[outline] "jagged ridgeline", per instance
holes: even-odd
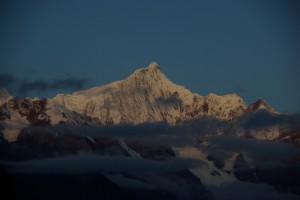
[[[14,140],[17,136],[21,129],[30,125],[53,125],[61,123],[70,124],[99,124],[103,125],[116,124],[139,124],[147,122],[159,122],[164,121],[171,125],[179,124],[185,121],[196,119],[207,116],[222,120],[232,121],[248,113],[254,112],[259,109],[264,109],[274,113],[274,109],[267,105],[265,101],[261,99],[250,105],[248,107],[241,97],[235,94],[231,94],[219,96],[212,93],[207,96],[202,96],[192,92],[182,86],[176,84],[169,80],[164,74],[157,63],[152,62],[148,67],[136,70],[134,73],[125,79],[107,84],[108,85],[94,87],[86,90],[77,91],[72,94],[59,94],[51,99],[46,98],[42,99],[32,99],[28,98],[22,99],[10,95],[5,89],[1,89],[1,126],[4,136],[10,140]]]

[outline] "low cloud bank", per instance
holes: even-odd
[[[289,156],[296,156],[300,155],[300,149],[297,147],[293,145],[287,144],[280,142],[272,141],[260,140],[252,139],[248,139],[240,137],[226,136],[212,136],[208,139],[211,143],[215,144],[224,149],[230,150],[238,152],[246,152],[254,154],[259,155],[262,157],[271,158],[283,158]]]
[[[198,160],[177,158],[173,158],[166,161],[160,161],[148,160],[141,158],[136,157],[116,156],[104,156],[88,153],[80,153],[75,155],[70,156],[46,159],[38,160],[32,160],[17,162],[2,162],[3,165],[13,172],[20,173],[58,173],[69,174],[92,173],[156,173],[171,172],[183,170],[190,168],[198,167],[203,163]]]
[[[84,89],[89,81],[89,80],[85,78],[72,77],[72,76],[68,77],[46,80],[39,79],[37,80],[20,79],[11,74],[0,74],[0,87],[1,87],[5,88],[19,96],[22,96],[27,95],[33,92],[39,92],[39,93],[43,92],[61,90],[79,90]]]

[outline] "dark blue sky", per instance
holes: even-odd
[[[56,93],[71,92],[76,89],[105,84],[115,80],[124,79],[136,69],[146,66],[154,60],[159,63],[164,73],[174,82],[202,95],[206,95],[213,92],[219,95],[234,92],[240,94],[248,104],[258,98],[264,98],[271,106],[280,111],[300,111],[299,77],[300,73],[300,6],[299,1],[267,1],[263,0],[251,1],[181,1],[177,0],[161,1],[140,0],[98,1],[63,0],[39,1],[6,1],[2,0],[0,6],[0,63],[1,83],[15,93],[37,96],[52,96]]]

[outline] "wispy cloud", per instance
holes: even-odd
[[[167,172],[172,172],[186,169],[196,167],[198,167],[204,163],[198,160],[178,158],[173,158],[165,162],[156,161],[143,159],[144,158],[137,158],[122,156],[103,156],[94,154],[84,153],[79,153],[79,154],[70,156],[54,158],[39,160],[31,160],[19,162],[2,162],[6,165],[9,165],[12,171],[28,173],[57,173],[74,174],[91,172],[114,173],[118,172],[119,173],[142,172],[144,173],[149,172],[154,172],[158,173]]]
[[[21,94],[27,94],[28,92],[35,91],[42,92],[40,91],[48,90],[48,83],[45,81],[41,80],[29,81],[26,80],[22,82],[19,87],[18,92]]]
[[[40,79],[36,80],[20,79],[11,74],[0,74],[0,87],[3,87],[9,90],[13,90],[14,91],[19,95],[25,95],[32,92],[41,92],[57,90],[79,90],[85,88],[86,84],[90,81],[86,78],[72,77],[60,78],[56,79],[44,80]]]
[[[68,78],[62,79],[56,79],[52,81],[53,82],[49,85],[51,89],[77,89],[75,90],[83,89],[85,85],[88,81],[88,79],[83,78],[69,77]]]
[[[16,82],[16,80],[14,76],[10,74],[0,74],[0,87],[5,87],[9,86],[14,83]]]
[[[270,159],[272,158],[279,159],[285,158],[291,156],[295,156],[299,155],[300,151],[297,147],[289,144],[281,143],[283,142],[270,141],[251,139],[247,139],[242,137],[224,136],[211,136],[209,139],[210,142],[224,149],[225,149],[238,152],[245,152],[261,156],[262,157]]]

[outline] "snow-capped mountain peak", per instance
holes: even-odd
[[[164,75],[159,66],[156,62],[153,62],[145,68],[142,68],[135,71],[134,73],[124,80],[125,81],[129,81],[133,78],[136,83],[138,87],[141,84],[148,82],[153,82],[158,81],[166,83],[164,84],[169,84],[166,82],[172,82]]]
[[[116,81],[105,85],[75,92],[72,94],[58,94],[53,99],[24,101],[29,105],[27,110],[36,109],[33,105],[42,103],[45,107],[45,113],[42,115],[47,117],[52,124],[63,123],[81,124],[79,123],[96,123],[104,125],[109,124],[120,124],[124,123],[135,124],[164,121],[170,124],[176,124],[185,121],[207,116],[223,120],[232,121],[244,114],[260,109],[275,110],[267,105],[265,101],[261,99],[247,107],[242,98],[235,94],[229,94],[221,96],[212,93],[207,96],[203,96],[193,93],[184,87],[174,83],[166,77],[159,66],[156,62],[152,62],[151,64],[144,68],[139,69],[123,80]],[[26,105],[18,100],[17,103],[12,101],[7,106],[3,105],[3,110],[7,110],[10,116],[14,116],[16,120],[20,118],[18,109],[12,109],[16,106],[9,107],[9,105]],[[1,92],[1,97],[10,97],[5,92]],[[21,116],[22,120],[26,122],[26,119]]]
[[[159,66],[156,62],[152,62],[151,64],[144,68],[139,69],[125,79],[101,86],[73,93],[72,95],[58,95],[53,99],[56,103],[65,105],[69,109],[81,114],[96,118],[100,123],[107,124],[113,123],[117,124],[122,123],[130,123],[137,124],[147,122],[167,121],[168,123],[173,124],[203,116],[209,116],[227,120],[232,120],[241,115],[247,107],[242,98],[235,94],[231,94],[219,96],[212,93],[205,97],[190,91],[182,86],[176,84],[167,78]]]
[[[159,70],[160,68],[158,64],[154,61],[152,62],[151,62],[147,68],[150,70]]]

